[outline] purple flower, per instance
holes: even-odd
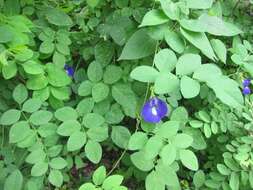
[[[68,75],[68,76],[73,77],[74,75],[74,71],[73,67],[69,66],[70,65],[65,64],[64,69]]]
[[[251,79],[244,79],[242,85],[243,83],[243,87],[248,87],[250,85],[251,81]]]
[[[251,94],[251,89],[247,86],[243,88],[243,93],[244,95],[248,95]]]
[[[167,104],[163,101],[160,99],[156,97],[152,97],[154,98],[149,99],[144,105],[142,109],[142,113],[141,114],[144,120],[145,121],[151,123],[159,123],[166,115],[168,111]]]

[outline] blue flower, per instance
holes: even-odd
[[[251,79],[244,79],[242,83],[243,85],[243,87],[248,87],[250,85],[251,81]]]
[[[158,123],[166,116],[168,111],[167,104],[162,100],[156,97],[152,97],[154,98],[149,99],[144,105],[142,109],[141,115],[144,120],[145,121],[151,123]]]
[[[68,75],[68,76],[73,77],[74,75],[74,68],[66,64],[65,63],[64,69]]]
[[[251,89],[247,86],[243,88],[243,93],[244,95],[248,95],[251,94]]]

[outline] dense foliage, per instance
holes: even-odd
[[[208,190],[212,189],[229,190],[246,190],[253,189],[253,97],[251,93],[253,73],[253,0],[69,0],[0,0],[0,174],[0,189],[7,190],[152,190]]]

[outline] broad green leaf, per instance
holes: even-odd
[[[84,81],[80,84],[80,85],[78,89],[78,95],[81,96],[87,96],[91,94],[92,88],[92,83],[88,80]]]
[[[49,182],[53,185],[57,187],[61,187],[63,183],[63,177],[62,173],[58,170],[51,170],[48,177]]]
[[[205,64],[201,65],[195,72],[194,71],[193,78],[203,82],[206,82],[212,79],[212,78],[216,78],[222,76],[222,74],[221,70],[217,65],[213,64]],[[209,74],[212,73],[212,75]]]
[[[29,100],[25,101],[22,107],[22,111],[29,113],[32,113],[38,111],[42,104],[42,101],[38,99],[34,98],[30,99],[27,99]]]
[[[66,60],[65,56],[57,51],[55,51],[53,55],[53,62],[56,66],[60,68],[64,68],[65,62],[66,64]]]
[[[112,175],[108,177],[104,180],[104,181],[102,185],[103,190],[104,189],[109,189],[107,190],[114,188],[112,187],[116,187],[118,186],[122,183],[123,179],[124,178],[120,175]]]
[[[130,77],[136,80],[143,82],[155,82],[156,78],[158,77],[159,73],[157,70],[150,66],[139,66],[137,67],[131,72]]]
[[[9,42],[13,40],[13,31],[11,27],[9,26],[11,25],[1,25],[0,28],[0,43],[5,43]]]
[[[55,157],[57,158],[53,158],[50,162],[49,164],[51,168],[60,170],[61,169],[65,168],[67,165],[67,161],[61,157]]]
[[[66,106],[66,107],[61,108],[56,110],[55,114],[54,114],[57,119],[61,121],[76,120],[78,116],[76,110],[75,110],[71,107]]]
[[[161,72],[165,72],[165,73],[173,71],[175,67],[177,62],[177,58],[174,52],[168,49],[162,49],[155,55],[154,60],[155,65],[157,69]]]
[[[216,57],[209,41],[205,34],[206,33],[200,33],[192,32],[185,30],[182,28],[180,28],[180,30],[183,36],[191,43],[197,48],[205,55],[212,60],[215,60],[216,58]]]
[[[82,100],[78,103],[78,104],[76,109],[80,117],[81,116],[82,116],[86,114],[91,112],[93,110],[94,106],[94,100],[91,98],[86,98]]]
[[[197,171],[199,166],[198,163],[198,162],[197,158],[193,152],[189,150],[183,150],[185,149],[181,150],[180,150],[179,154],[180,156],[180,160],[181,160],[183,165],[189,169],[195,171]]]
[[[64,122],[58,127],[57,132],[59,135],[64,136],[70,136],[75,132],[80,130],[81,128],[81,126],[79,122],[75,120],[68,120]]]
[[[87,4],[91,7],[94,8],[99,4],[100,0],[87,0]]]
[[[46,157],[46,153],[40,148],[35,150],[34,150],[27,156],[25,160],[26,162],[31,164],[35,164],[39,162],[43,162],[44,161]]]
[[[188,53],[183,55],[179,58],[177,63],[176,66],[176,74],[179,75],[187,75],[191,74],[201,66],[201,57],[197,54],[192,54]]]
[[[160,0],[161,5],[162,9],[167,16],[172,20],[178,20],[180,15],[180,9],[178,5],[170,0]]]
[[[150,173],[149,173],[145,180],[145,184],[146,190],[165,190],[165,183],[163,179],[164,178],[161,178],[157,172],[153,171]]]
[[[101,142],[107,139],[108,137],[108,127],[106,126],[102,126],[104,127],[98,126],[100,127],[93,127],[89,129],[88,128],[87,135],[90,139],[95,141],[97,142]]]
[[[86,133],[78,131],[77,131],[73,133],[69,138],[67,142],[67,150],[70,151],[74,151],[78,150],[82,148],[86,142]]]
[[[16,143],[21,141],[25,139],[31,135],[31,130],[27,122],[23,121],[21,121],[16,123],[10,128],[9,135],[9,142],[12,143]]]
[[[186,0],[187,6],[188,8],[195,9],[208,9],[212,7],[213,1],[214,0]]]
[[[31,175],[35,177],[38,177],[43,175],[47,172],[48,168],[48,163],[43,162],[39,162],[34,165],[33,166],[31,170]]]
[[[12,171],[10,175],[5,179],[4,184],[4,189],[2,190],[21,190],[23,185],[23,177],[22,173],[18,170],[17,169],[13,171]]]
[[[229,185],[232,190],[239,190],[240,181],[238,173],[234,172],[232,172],[231,176],[230,174]]]
[[[176,52],[180,54],[183,53],[183,52],[185,48],[185,43],[181,36],[177,33],[173,31],[170,31],[165,33],[165,40],[166,42],[171,48],[172,49]]]
[[[153,160],[148,160],[145,156],[144,152],[137,152],[133,153],[130,157],[132,162],[136,167],[142,171],[146,171],[146,172],[151,170],[154,166]]]
[[[110,64],[115,52],[114,45],[114,44],[107,40],[108,41],[103,41],[97,44],[96,45],[94,50],[95,60],[97,61],[103,66]],[[111,66],[115,66],[113,65],[108,65]]]
[[[149,138],[146,144],[145,145],[143,151],[144,149],[144,154],[146,158],[150,160],[155,158],[159,153],[163,145],[163,142],[161,138],[156,136],[152,136],[154,137]]]
[[[174,74],[170,73],[160,73],[155,82],[154,88],[155,92],[155,93],[160,94],[171,93],[178,90],[179,88],[179,80]]]
[[[97,168],[93,174],[92,179],[92,181],[97,185],[101,185],[105,179],[106,177],[106,168],[104,166],[100,166],[98,169]]]
[[[97,190],[96,186],[91,183],[87,183],[82,185],[81,185],[79,189],[80,190]]]
[[[146,143],[148,139],[147,135],[145,133],[141,132],[135,132],[130,138],[129,140],[128,147],[129,150],[139,150],[144,147],[144,146]]]
[[[103,76],[103,70],[101,64],[95,61],[91,63],[90,63],[88,68],[87,71],[87,75],[89,80],[93,82],[97,82],[101,80]]]
[[[70,88],[66,86],[60,87],[52,87],[51,85],[50,90],[53,97],[59,100],[68,100],[71,93],[71,92]]]
[[[10,125],[15,123],[19,120],[21,116],[21,112],[19,110],[13,109],[11,109],[7,111],[2,114],[0,118],[0,124],[3,125]]]
[[[231,170],[228,168],[223,164],[217,164],[217,170],[223,175],[230,175],[231,174]]]
[[[200,86],[199,82],[187,76],[183,76],[180,83],[180,89],[182,94],[184,98],[188,99],[196,97],[198,95],[200,91]]]
[[[99,114],[95,113],[88,113],[88,114],[84,116],[83,121],[84,126],[88,128],[98,127],[102,125],[105,121],[104,117]]]
[[[180,126],[180,122],[176,121],[166,121],[168,122],[164,122],[161,126],[159,126],[155,132],[155,134],[161,138],[170,138],[176,135],[178,131]]]
[[[193,178],[193,182],[196,188],[197,187],[198,188],[204,185],[205,179],[205,174],[202,170],[198,170],[194,175]]]
[[[130,132],[129,131],[126,127],[120,126],[113,126],[112,129],[111,137],[113,142],[119,147],[122,148],[127,148],[129,140],[131,136]]]
[[[63,69],[58,68],[57,66],[49,63],[46,66],[46,71],[48,75],[47,78],[48,78],[48,82],[52,85],[56,87],[60,87],[65,86],[71,83],[71,79],[70,78]]]
[[[52,119],[53,115],[51,112],[44,110],[40,110],[36,112],[35,112],[31,115],[30,119],[29,119],[32,124],[36,125],[40,125],[48,123],[51,119]]]
[[[111,84],[115,83],[120,80],[121,76],[122,78],[123,70],[122,71],[121,67],[113,65],[108,65],[105,70],[103,78],[103,81],[107,84]]]
[[[145,14],[145,16],[144,16],[141,24],[140,27],[146,26],[150,26],[159,25],[165,23],[169,21],[169,18],[160,10],[156,10],[154,9],[150,11]]]
[[[103,101],[104,100],[108,97],[110,89],[109,90],[109,86],[101,82],[96,84],[92,87],[92,97],[96,103],[99,102]]]
[[[163,162],[163,164],[168,165],[170,165],[175,161],[177,154],[175,146],[172,144],[168,144],[166,145],[162,148],[162,149],[160,153],[159,153]]]
[[[6,79],[10,79],[14,77],[17,73],[17,66],[15,62],[11,61],[10,61],[5,65],[3,65],[2,70],[2,74],[5,80]],[[1,57],[0,59],[0,64],[1,62]]]
[[[227,52],[226,46],[225,45],[221,40],[217,39],[214,39],[210,41],[214,51],[215,51],[215,52],[217,56],[222,62],[226,64]]]
[[[181,148],[188,148],[193,143],[193,139],[190,135],[183,133],[179,134],[178,133],[175,137],[174,142],[173,142],[176,147]]]
[[[119,60],[131,60],[143,58],[155,53],[156,43],[156,41],[151,38],[144,29],[140,29],[133,34],[127,42],[123,49],[123,50],[119,58]]]
[[[47,79],[44,75],[40,74],[42,75],[36,75],[29,78],[26,83],[27,88],[31,90],[38,90],[47,89],[45,88],[48,84],[48,77]]]
[[[204,132],[204,135],[207,137],[205,138],[210,138],[212,134],[212,132],[209,124],[205,123],[203,128]]]
[[[46,17],[48,21],[52,24],[59,26],[69,26],[73,24],[72,19],[65,13],[61,10],[59,9],[53,8],[51,8],[46,11]]]
[[[16,86],[14,90],[12,95],[15,101],[19,104],[23,103],[28,97],[28,92],[26,88],[23,84],[20,84]]]
[[[102,155],[102,149],[101,145],[97,142],[95,141],[89,140],[85,146],[85,153],[87,157],[92,163],[96,164],[100,162]]]
[[[54,51],[55,47],[55,44],[53,42],[49,41],[43,41],[40,46],[39,49],[40,52],[44,54],[50,54]]]

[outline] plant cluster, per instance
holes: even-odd
[[[253,99],[252,91],[253,65],[253,0],[70,0],[47,0],[43,1],[29,0],[0,0],[0,157],[0,189],[7,190],[169,190],[246,190],[253,189]]]

